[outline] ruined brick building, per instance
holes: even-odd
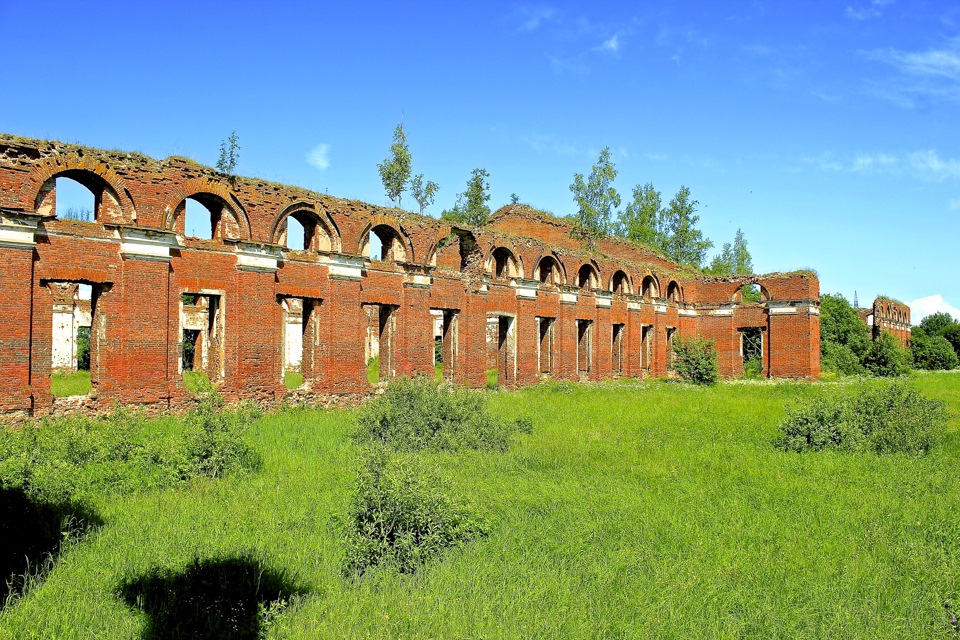
[[[911,310],[905,303],[879,295],[873,302],[871,307],[857,309],[861,319],[869,327],[872,339],[877,339],[882,332],[890,333],[904,346],[910,346],[911,328]]]
[[[602,240],[592,252],[570,237],[569,223],[521,205],[501,208],[484,228],[456,227],[432,218],[255,179],[229,177],[184,158],[152,159],[141,155],[0,135],[0,387],[0,413],[42,415],[59,410],[50,390],[51,371],[70,357],[53,332],[83,302],[73,302],[78,285],[86,287],[92,389],[84,403],[94,409],[127,402],[164,410],[188,405],[192,399],[181,378],[185,350],[228,398],[278,399],[289,393],[283,383],[283,371],[297,368],[304,376],[298,397],[367,393],[366,361],[375,345],[382,377],[434,373],[436,333],[444,377],[461,385],[484,387],[488,368],[496,368],[501,386],[526,386],[543,377],[598,380],[618,376],[665,375],[672,339],[699,335],[716,341],[722,376],[738,376],[747,357],[761,359],[764,375],[816,379],[820,373],[818,279],[808,272],[742,277],[710,277],[677,266],[658,254],[617,239]],[[94,193],[93,221],[58,218],[56,185],[59,177],[74,179]],[[210,218],[210,237],[187,236],[184,219],[188,198],[203,205]],[[303,231],[303,249],[287,249],[291,220]],[[744,302],[744,291],[759,292],[759,302]]]

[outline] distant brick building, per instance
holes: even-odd
[[[255,179],[232,178],[180,157],[158,161],[141,155],[0,135],[0,284],[5,306],[0,319],[0,413],[38,415],[58,411],[49,384],[64,335],[55,328],[67,290],[88,284],[92,391],[86,405],[95,410],[120,401],[165,410],[188,406],[193,400],[183,383],[184,345],[193,346],[189,367],[206,372],[228,398],[276,399],[286,395],[283,372],[299,368],[304,380],[299,397],[368,393],[366,359],[378,354],[381,379],[434,372],[435,336],[439,335],[443,376],[459,384],[484,387],[487,369],[496,368],[501,386],[528,385],[543,377],[600,380],[616,376],[666,375],[670,342],[677,337],[704,336],[716,342],[722,376],[739,376],[746,356],[761,359],[764,375],[816,379],[820,373],[818,279],[810,272],[714,278],[677,266],[658,254],[617,239],[604,239],[590,252],[570,236],[569,223],[524,206],[503,207],[484,228],[451,225],[432,218]],[[96,210],[90,223],[58,218],[56,178],[68,176],[93,192]],[[203,204],[210,217],[210,238],[185,235],[186,199]],[[287,249],[290,222],[303,229],[303,249]],[[743,290],[753,289],[760,302],[744,302]]]
[[[883,332],[889,333],[898,339],[903,346],[909,346],[911,334],[911,310],[907,304],[880,295],[874,301],[872,307],[858,309],[861,320],[865,322],[870,329],[872,338],[876,339]]]

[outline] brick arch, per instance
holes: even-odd
[[[591,271],[595,281],[596,281],[598,288],[602,286],[601,272],[598,264],[595,260],[591,259],[581,264],[581,265],[577,270],[577,285],[580,286],[580,280],[581,272],[586,268]]]
[[[567,279],[566,268],[563,262],[555,252],[551,251],[547,251],[540,254],[533,263],[534,265],[531,274],[532,278],[534,273],[536,273],[544,259],[548,258],[556,262],[561,278],[562,282],[554,284],[567,284]]]
[[[673,300],[676,302],[684,302],[684,295],[682,289],[679,284],[676,280],[670,280],[667,285],[666,296],[668,300]],[[674,292],[676,292],[677,298],[675,299],[673,298]]]
[[[184,183],[179,185],[172,191],[163,208],[163,215],[162,228],[166,230],[173,230],[176,220],[176,212],[179,207],[186,199],[199,195],[210,195],[214,196],[233,213],[237,223],[241,230],[242,239],[252,240],[252,236],[249,218],[243,206],[239,200],[223,183],[203,177],[188,180]]]
[[[322,209],[318,211],[311,203],[304,201],[297,201],[281,210],[275,217],[270,229],[269,242],[276,245],[279,241],[280,230],[288,217],[295,214],[302,213],[313,217],[319,225],[323,226],[330,240],[330,250],[334,252],[342,252],[342,241],[339,229],[327,212]]]
[[[384,213],[377,213],[370,217],[369,222],[365,225],[358,238],[355,253],[357,255],[362,255],[362,249],[364,245],[364,240],[369,232],[376,227],[381,226],[386,226],[391,228],[397,235],[400,239],[406,255],[406,262],[410,263],[414,262],[414,250],[412,240],[409,234],[400,223],[398,219],[392,215]]]
[[[136,221],[136,209],[125,183],[123,179],[111,168],[99,160],[84,157],[77,153],[68,153],[44,159],[33,166],[20,188],[19,201],[23,210],[34,211],[42,190],[47,182],[63,174],[74,173],[89,176],[91,181],[110,190],[111,195],[121,208],[126,223]]]
[[[774,299],[767,287],[756,278],[753,278],[746,281],[741,281],[740,283],[733,292],[730,298],[731,302],[742,302],[742,290],[749,286],[755,285],[760,288],[761,303],[768,302]]]
[[[491,245],[489,249],[485,252],[483,263],[485,271],[492,273],[492,262],[494,252],[500,249],[504,249],[509,253],[511,258],[514,262],[519,273],[518,277],[522,279],[526,277],[521,255],[514,244],[498,237],[496,243]],[[487,269],[488,265],[490,265],[491,269]]]
[[[446,244],[446,240],[452,235],[452,228],[448,225],[443,225],[435,235],[425,254],[427,258],[425,262],[428,266],[436,266],[437,252]]]
[[[632,277],[624,269],[615,269],[610,278],[608,287],[609,291],[615,292],[618,273],[622,278],[622,282],[626,284],[622,293],[627,294],[632,294],[634,290]]]
[[[646,272],[641,281],[641,287],[640,292],[643,297],[656,298],[660,298],[661,294],[661,288],[659,279],[653,272]],[[651,284],[653,290],[650,296],[646,296],[647,284]]]

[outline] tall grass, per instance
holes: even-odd
[[[554,384],[490,396],[491,410],[502,418],[537,415],[536,430],[505,453],[428,451],[418,454],[444,477],[446,492],[482,504],[490,522],[489,536],[447,554],[411,576],[387,567],[373,569],[356,581],[341,576],[344,545],[333,522],[348,508],[356,446],[349,437],[351,412],[292,410],[265,416],[252,425],[251,439],[264,458],[261,472],[213,480],[199,478],[171,487],[126,495],[97,494],[90,501],[106,525],[69,549],[43,583],[0,615],[0,638],[137,638],[151,625],[146,613],[117,596],[130,577],[182,570],[198,560],[252,554],[296,583],[303,595],[271,619],[271,638],[649,638],[779,638],[955,638],[951,620],[960,597],[960,422],[960,374],[932,374],[915,377],[910,384],[947,403],[953,415],[942,445],[926,456],[783,452],[772,445],[787,404],[817,392],[816,384],[722,384],[712,387],[626,381],[585,386]]]

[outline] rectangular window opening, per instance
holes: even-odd
[[[577,320],[577,366],[579,374],[587,374],[591,371],[592,345],[592,334],[593,322],[589,320]]]
[[[622,373],[622,354],[623,338],[625,331],[625,325],[620,323],[614,323],[612,326],[612,343],[611,347],[612,365],[612,371],[617,374]]]
[[[539,373],[547,375],[552,374],[553,364],[552,360],[554,335],[555,319],[546,317],[537,317],[538,329],[538,369]]]

